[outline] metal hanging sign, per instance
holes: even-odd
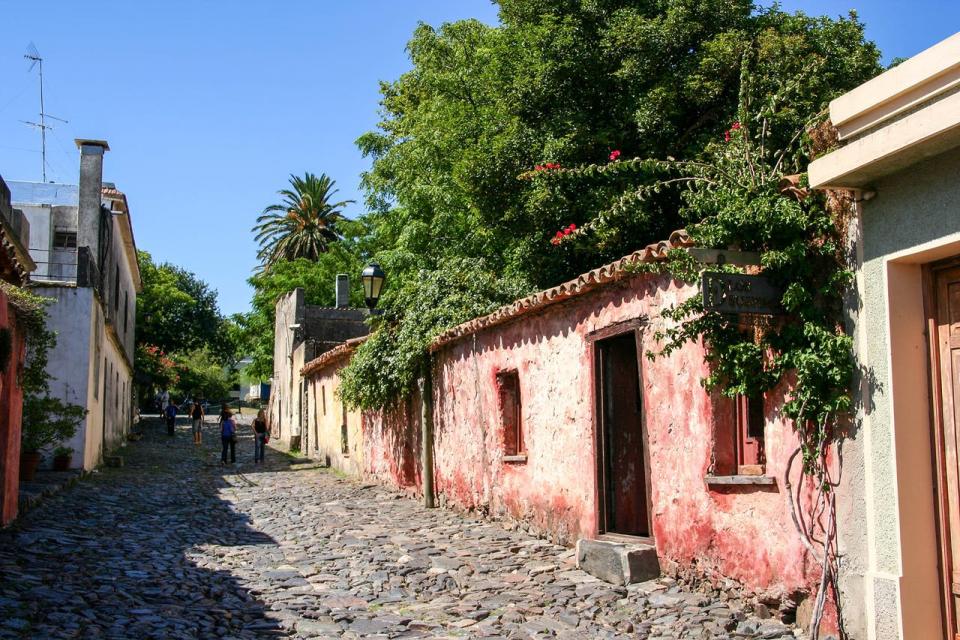
[[[703,272],[701,286],[704,310],[728,314],[780,315],[784,313],[781,302],[783,291],[766,277],[758,275],[748,275],[708,272]]]

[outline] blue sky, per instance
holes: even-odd
[[[48,179],[74,183],[78,172],[74,137],[107,138],[112,148],[105,161],[105,180],[115,182],[129,197],[138,247],[194,271],[219,291],[221,308],[226,314],[247,310],[251,293],[245,281],[255,265],[255,247],[249,230],[260,210],[271,203],[291,172],[326,172],[338,182],[341,197],[363,201],[358,189],[359,175],[369,165],[353,145],[356,138],[378,122],[378,81],[394,79],[409,66],[404,47],[418,21],[436,24],[472,16],[494,24],[497,10],[488,0],[385,0],[253,2],[241,1],[92,2],[0,0],[0,175],[13,180],[40,180],[39,135],[19,121],[37,119],[37,80],[22,56],[31,41],[45,58],[46,112],[66,120],[48,136]],[[783,8],[833,16],[854,7],[867,25],[867,35],[881,46],[885,60],[915,54],[960,29],[960,3],[932,0],[901,2],[874,0],[786,0]],[[349,210],[352,216],[363,212],[360,203]]]

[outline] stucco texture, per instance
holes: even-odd
[[[364,471],[364,452],[362,432],[362,416],[359,412],[346,410],[339,396],[340,371],[350,360],[345,357],[328,365],[307,378],[308,404],[307,428],[304,437],[309,455],[325,461],[329,466],[349,475],[362,476]],[[343,425],[346,425],[346,442],[343,441]]]
[[[921,622],[921,618],[938,626],[934,499],[930,453],[929,397],[921,264],[960,252],[960,182],[960,152],[953,150],[891,175],[871,185],[877,196],[862,205],[858,289],[853,311],[858,364],[862,371],[861,406],[853,438],[844,445],[845,465],[854,472],[846,477],[841,496],[844,501],[840,531],[842,551],[847,559],[844,577],[849,598],[848,614],[853,630],[871,638],[938,638],[941,632]]]
[[[598,535],[597,479],[593,407],[593,355],[589,333],[645,316],[650,322],[639,331],[642,353],[658,349],[654,338],[663,308],[685,299],[696,290],[661,276],[642,276],[601,289],[450,344],[435,353],[435,468],[437,492],[453,504],[531,523],[534,530],[566,544]],[[643,410],[649,466],[649,492],[654,538],[661,559],[699,572],[735,578],[753,590],[781,594],[809,587],[813,570],[791,522],[784,496],[776,487],[709,488],[705,483],[716,430],[730,425],[733,406],[729,401],[709,395],[699,383],[707,372],[701,345],[689,344],[671,356],[642,360]],[[527,462],[505,462],[497,408],[496,373],[512,369],[519,373]],[[786,459],[797,445],[791,429],[778,415],[781,393],[768,400],[766,448],[768,474],[781,479]]]

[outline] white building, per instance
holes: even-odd
[[[127,198],[111,184],[102,182],[103,153],[110,149],[105,141],[76,140],[81,152],[79,185],[9,181],[13,205],[24,212],[31,229],[29,252],[38,266],[31,279],[36,293],[56,300],[48,309],[49,327],[58,333],[57,347],[50,352],[48,368],[52,394],[69,403],[83,406],[89,411],[73,439],[67,445],[74,449],[72,466],[89,470],[101,462],[103,455],[117,445],[131,428],[133,410],[133,368],[136,294],[142,289]]]

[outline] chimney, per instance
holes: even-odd
[[[79,185],[79,205],[77,235],[77,247],[89,247],[91,256],[95,261],[99,260],[100,210],[102,198],[103,153],[110,149],[106,141],[96,140],[76,139],[75,143],[81,152]]]
[[[339,309],[342,308],[348,308],[350,305],[350,287],[349,276],[346,274],[339,274],[336,276],[335,289],[335,294],[336,300],[335,307]]]

